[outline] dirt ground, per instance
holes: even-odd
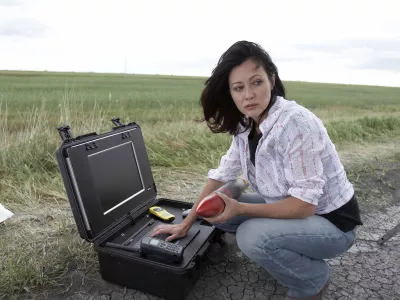
[[[400,270],[395,262],[400,258],[399,245],[399,239],[400,233],[382,246],[377,246],[376,241],[383,234],[400,222],[400,163],[380,163],[373,165],[363,171],[359,171],[353,182],[357,192],[364,225],[360,228],[359,239],[354,247],[337,259],[329,261],[335,274],[331,290],[325,299],[376,299],[389,300],[400,299]],[[283,299],[286,289],[279,284],[263,270],[254,265],[240,254],[233,237],[232,248],[220,262],[207,268],[195,287],[187,296],[186,300],[203,299]],[[49,288],[38,290],[31,294],[20,295],[17,299],[99,299],[110,300],[129,299],[152,300],[160,298],[137,291],[123,288],[103,281],[98,273],[91,277],[85,276],[83,272],[77,269],[70,272],[67,280],[63,286]],[[177,173],[172,175],[178,185],[170,182],[163,182],[158,187],[159,191],[163,191],[163,197],[189,201],[194,201],[204,182],[204,177],[194,174]],[[176,195],[186,195],[184,200]],[[375,273],[380,273],[377,278]]]

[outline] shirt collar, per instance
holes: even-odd
[[[277,96],[276,102],[274,104],[270,109],[268,113],[266,118],[262,121],[259,127],[260,130],[264,137],[265,136],[266,136],[272,128],[275,123],[276,123],[283,108],[287,106],[287,105],[291,102],[286,100],[282,97],[281,96]],[[248,129],[238,134],[238,137],[247,140],[250,133],[251,129]],[[241,131],[245,128],[241,125],[239,125],[240,132]]]

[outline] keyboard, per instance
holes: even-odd
[[[133,248],[135,250],[139,251],[140,247],[141,240],[145,237],[150,236],[152,230],[159,225],[163,224],[165,223],[160,221],[156,220],[152,223],[153,224],[147,226],[142,230],[138,233],[128,239],[122,244],[125,246],[129,246]],[[164,240],[170,235],[168,234],[162,234],[155,236],[159,239]]]

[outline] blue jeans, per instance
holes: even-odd
[[[312,296],[318,293],[330,278],[330,266],[323,260],[333,258],[348,250],[355,240],[355,230],[345,233],[340,230],[328,220],[318,215],[314,215],[303,219],[283,219],[255,218],[244,216],[237,216],[224,223],[215,223],[215,227],[227,232],[236,233],[236,240],[241,251],[250,259],[265,269],[281,284],[289,289],[288,295],[297,298]],[[259,194],[242,194],[237,200],[241,202],[252,203],[266,203]]]

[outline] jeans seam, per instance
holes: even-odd
[[[262,246],[262,250],[266,255],[266,251],[263,249],[267,248],[266,246],[268,242],[274,242],[275,240],[279,240],[284,239],[288,237],[292,238],[296,238],[313,237],[329,237],[325,235],[284,235],[286,236],[275,237],[266,241]],[[343,233],[343,236],[337,236],[333,237],[331,236],[332,239],[337,240],[338,240],[344,237],[347,243],[349,243],[349,242],[346,236]],[[348,249],[348,247],[346,247],[346,249],[342,252],[346,252]],[[316,258],[311,258],[314,259]],[[292,251],[291,249],[290,251]]]
[[[342,231],[340,235],[327,235],[321,234],[317,235],[313,234],[300,234],[302,235],[297,234],[293,234],[280,236],[270,239],[266,242],[264,243],[263,247],[265,247],[265,244],[269,242],[268,241],[273,241],[279,239],[283,239],[288,237],[293,238],[297,238],[297,237],[301,238],[308,237],[315,237],[319,238],[324,237],[335,239],[340,239],[344,237],[348,244],[349,242],[349,240],[345,234]],[[268,237],[267,235],[266,237]]]
[[[288,237],[331,237],[340,238],[343,236],[335,235],[329,235],[317,234],[319,235],[313,234],[300,234],[302,235],[296,234],[290,234],[286,235],[274,237],[273,239],[270,240],[285,238]]]
[[[270,239],[263,244],[263,249],[265,248],[267,243],[271,241],[279,240],[284,239],[289,237],[292,238],[296,238],[313,237],[329,237],[329,236],[324,235],[299,235],[296,234],[292,235],[287,235],[271,238],[273,239]],[[336,240],[344,237],[342,236],[336,236],[334,237],[330,236],[331,238],[335,239]],[[344,236],[347,242],[348,242],[348,240],[346,236]]]

